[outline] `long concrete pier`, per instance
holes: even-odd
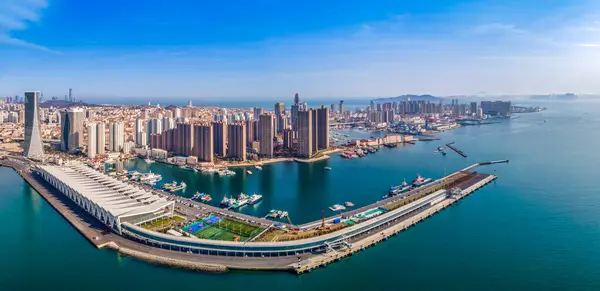
[[[359,223],[360,227],[350,227],[343,230],[339,239],[325,240],[318,237],[295,241],[263,243],[254,242],[238,243],[215,241],[210,241],[211,245],[226,248],[230,245],[234,248],[250,248],[246,251],[225,251],[223,256],[197,250],[192,247],[173,245],[159,241],[154,242],[152,238],[166,235],[160,234],[138,237],[132,233],[125,237],[116,234],[83,210],[33,172],[28,164],[22,160],[9,158],[5,160],[0,160],[0,166],[11,167],[88,240],[97,248],[111,248],[122,254],[134,257],[149,262],[175,267],[212,272],[224,272],[230,269],[291,271],[297,273],[309,272],[314,269],[353,254],[388,238],[428,217],[447,206],[462,198],[496,178],[496,176],[480,174],[470,174],[468,180],[461,180],[459,187],[463,189],[460,195],[443,199],[428,199],[413,210],[405,211],[401,209],[393,210],[379,218],[370,219]],[[326,241],[317,247],[320,251],[289,252],[290,246],[306,244],[312,241]],[[280,254],[265,256],[256,256],[251,245],[265,245],[275,249],[281,248]],[[431,184],[431,191],[442,188],[459,171],[438,180],[440,184]],[[379,201],[384,205],[394,200]],[[470,166],[471,170],[482,163]],[[335,234],[324,235],[324,237],[335,235]],[[189,242],[203,241],[198,239]],[[328,242],[335,244],[330,246]],[[375,206],[364,206],[370,208]]]

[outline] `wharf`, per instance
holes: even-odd
[[[221,256],[197,254],[191,254],[173,249],[143,244],[120,236],[108,229],[102,224],[33,172],[30,165],[25,161],[18,159],[0,160],[0,166],[11,167],[43,197],[53,207],[89,241],[97,248],[111,248],[121,254],[133,257],[147,262],[161,264],[169,266],[211,272],[223,272],[234,269],[252,270],[290,271],[300,274],[328,264],[378,243],[419,222],[467,195],[493,180],[497,176],[471,173],[468,179],[457,180],[452,178],[456,175],[464,175],[464,171],[459,171],[431,183],[415,191],[425,191],[430,192],[447,187],[454,181],[461,181],[458,185],[463,190],[459,196],[448,198],[433,205],[428,205],[386,224],[359,235],[349,240],[350,247],[325,253],[305,253],[298,256],[293,255],[260,257],[252,256]],[[397,200],[393,197],[343,214],[348,215],[376,207],[382,207]],[[491,162],[473,164],[470,169]],[[191,210],[196,208],[190,207],[183,209],[178,209],[178,212]],[[247,216],[249,220],[260,221],[260,218]],[[309,224],[322,223],[318,221]],[[210,206],[202,204],[205,208]],[[242,214],[233,213],[237,216]]]
[[[449,143],[447,143],[446,146],[454,151],[465,158],[468,156],[463,152],[452,145],[453,144],[455,143],[453,142]]]
[[[325,267],[329,264],[340,260],[346,258],[386,240],[430,217],[460,200],[497,178],[495,175],[485,175],[479,174],[471,180],[463,182],[460,186],[465,187],[458,196],[448,198],[416,214],[389,227],[379,231],[373,231],[372,235],[353,242],[344,250],[339,251],[333,250],[324,254],[313,256],[309,258],[290,265],[290,268],[293,268],[297,274],[302,274],[313,270],[320,267]]]

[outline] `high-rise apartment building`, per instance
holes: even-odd
[[[198,161],[203,162],[213,162],[214,158],[213,159],[214,154],[213,127],[211,124],[200,124],[194,126],[194,139],[193,143],[194,149],[194,155],[198,156]]]
[[[119,152],[123,150],[124,140],[124,126],[122,122],[114,122],[109,124],[109,150],[113,152]]]
[[[96,131],[97,137],[96,139],[97,143],[96,148],[97,154],[101,155],[105,153],[106,142],[105,135],[105,124],[103,123],[98,123],[96,126]]]
[[[297,127],[298,149],[298,155],[305,158],[310,158],[313,153],[313,110],[308,110],[304,111],[299,111],[297,118]]]
[[[237,122],[239,123],[229,124],[227,130],[228,136],[228,140],[227,157],[234,159],[244,161],[246,160],[246,147],[247,143],[246,138],[246,126],[245,122]]]
[[[61,117],[61,150],[67,152],[71,152],[83,146],[83,127],[84,113],[82,109],[77,108],[73,108],[66,111],[62,112]]]
[[[274,107],[274,111],[276,124],[276,130],[278,133],[283,131],[284,127],[283,121],[285,108],[285,104],[281,102],[277,102]]]
[[[219,121],[220,122],[215,122],[213,123],[214,145],[214,153],[219,156],[224,157],[227,155],[227,125],[225,122]]]
[[[314,150],[323,150],[329,148],[329,141],[330,137],[329,134],[330,130],[329,115],[329,111],[327,107],[322,106],[316,110],[317,117],[318,115],[316,128],[317,134],[317,148]]]
[[[140,146],[143,146],[147,144],[142,143],[142,140],[141,135],[144,135],[144,123],[142,119],[137,119],[135,120],[134,131],[134,135],[133,135],[135,143]]]
[[[264,114],[260,116],[259,123],[259,130],[260,134],[259,139],[260,144],[259,155],[269,158],[273,158],[273,140],[275,132],[274,116],[270,114]]]
[[[88,131],[87,156],[90,158],[95,158],[95,157],[97,153],[97,125],[92,123],[88,125]]]

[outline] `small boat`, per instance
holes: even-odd
[[[267,217],[273,218],[277,218],[278,217],[278,213],[277,210],[273,209],[272,210],[271,209],[267,215]]]
[[[202,193],[205,195],[201,195],[200,200],[204,202],[208,202],[212,201],[212,197],[210,195]]]
[[[230,202],[230,198],[229,198],[226,196],[224,196],[224,197],[220,203],[221,208],[222,207],[226,207],[228,206]]]
[[[355,205],[351,202],[346,202],[343,204],[347,207],[354,207]]]
[[[253,194],[253,196],[252,194],[248,200],[248,204],[250,204],[251,205],[256,203],[262,199],[262,195],[258,194]]]
[[[286,211],[282,211],[280,215],[279,216],[280,218],[284,218],[288,216],[288,212]]]
[[[330,209],[330,210],[335,212],[345,210],[346,208],[345,206],[338,204],[336,204],[328,208]]]
[[[154,163],[154,161],[148,158],[144,159],[144,161],[148,164]]]
[[[412,181],[412,185],[415,187],[418,187],[426,184],[432,181],[432,179],[430,178],[425,178],[423,177],[419,174],[416,179]]]
[[[250,175],[253,174],[250,170],[247,170],[246,173]]]
[[[325,167],[324,168],[324,169],[329,171],[333,169],[332,168],[327,166]]]
[[[255,168],[260,171],[263,169],[261,166],[257,165],[255,165]]]
[[[192,197],[191,199],[195,200],[196,199],[200,198],[202,194],[198,192],[196,192]]]

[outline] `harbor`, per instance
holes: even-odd
[[[492,175],[470,174],[462,170],[437,180],[428,185],[417,187],[411,200],[390,198],[360,208],[352,212],[344,213],[341,217],[353,217],[349,220],[336,217],[326,227],[335,231],[330,235],[318,235],[309,240],[315,242],[314,246],[304,250],[298,249],[292,253],[277,251],[276,259],[272,259],[274,252],[259,251],[256,257],[257,251],[240,253],[241,256],[247,259],[226,263],[229,253],[225,252],[221,254],[208,252],[204,253],[201,249],[168,247],[169,251],[162,251],[160,256],[154,255],[152,259],[133,249],[157,246],[153,241],[158,236],[146,231],[129,224],[123,225],[125,232],[121,235],[103,231],[99,225],[96,230],[88,229],[74,219],[70,221],[98,248],[107,247],[114,248],[125,254],[152,261],[179,266],[205,270],[248,269],[279,270],[288,270],[300,273],[311,270],[317,266],[314,262],[325,265],[331,256],[330,252],[341,253],[352,250],[352,246],[365,246],[361,243],[365,239],[370,239],[375,243],[379,235],[371,234],[371,230],[386,229],[411,217],[422,215],[430,206],[450,200],[484,185],[482,182],[496,177]],[[18,160],[12,159],[2,165],[15,168],[31,185],[50,199],[57,198],[62,194],[52,194],[53,190],[43,186],[45,182],[40,182],[26,162],[20,165]],[[272,224],[264,229],[256,228],[251,231],[258,239],[249,236],[243,237],[234,233],[227,236],[233,243],[252,239],[256,246],[263,245],[271,230]],[[221,224],[229,225],[241,223],[237,214],[224,211],[223,217],[212,214],[202,222],[218,225],[217,230],[221,228]],[[317,222],[307,224],[292,233],[300,232],[310,234],[313,228],[321,233],[326,225],[324,215],[319,226],[314,226]],[[192,224],[181,228],[191,231],[200,228],[201,224]],[[337,232],[348,233],[340,240],[330,236]],[[444,188],[461,190],[460,194],[448,194]],[[187,256],[187,263],[178,260],[184,253],[193,253]],[[215,246],[226,247],[228,243],[215,241]],[[212,232],[208,237],[198,237],[209,239],[216,234],[221,235],[221,231]],[[64,215],[66,208],[54,207]],[[296,258],[301,261],[298,265],[289,262]],[[202,257],[202,263],[189,263],[194,261]],[[75,212],[79,212],[76,206],[70,206]],[[469,169],[479,166],[479,164],[473,164]],[[231,256],[237,257],[237,252],[232,252]],[[320,256],[330,254],[325,260]],[[80,217],[88,217],[84,211]],[[183,216],[188,216],[188,213],[178,213]],[[268,244],[276,247],[275,241]],[[165,192],[159,195],[170,195]],[[352,232],[354,228],[360,232]],[[381,210],[373,211],[374,207]],[[146,238],[140,241],[140,236]],[[252,247],[247,243],[246,248]],[[283,217],[290,217],[279,213]],[[387,224],[380,224],[381,220]],[[189,205],[194,202],[185,202]],[[403,201],[415,201],[413,203]],[[175,209],[181,209],[180,205]],[[299,243],[305,240],[299,239]],[[318,242],[322,238],[324,242]],[[282,242],[282,246],[288,245]],[[285,265],[280,264],[287,261]]]

